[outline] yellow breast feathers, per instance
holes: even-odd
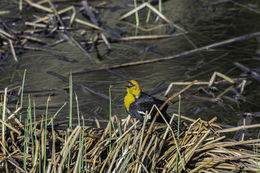
[[[134,102],[135,102],[135,98],[132,94],[128,93],[127,94],[124,98],[124,105],[127,111],[128,112],[129,112],[130,104]]]
[[[127,94],[124,99],[124,104],[127,111],[128,112],[129,112],[130,106],[131,103],[135,102],[135,99],[138,99],[141,93],[141,90],[139,85],[137,81],[133,80],[130,80],[127,87]]]

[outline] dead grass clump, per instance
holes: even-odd
[[[180,134],[179,139],[176,137],[177,133],[170,125],[152,124],[152,130],[150,134],[147,122],[142,123],[137,122],[133,125],[128,121],[119,121],[115,116],[112,122],[114,129],[109,133],[110,122],[105,129],[81,126],[77,126],[72,130],[58,130],[51,119],[50,128],[44,128],[46,120],[31,123],[27,121],[24,126],[13,116],[11,118],[1,122],[3,128],[1,132],[1,151],[0,156],[1,170],[6,172],[10,171],[29,172],[63,172],[67,170],[71,172],[174,172],[172,171],[185,172],[216,171],[216,172],[243,171],[247,171],[254,172],[259,171],[259,153],[253,150],[253,146],[260,142],[260,139],[249,140],[245,141],[234,141],[226,139],[218,132],[219,128],[213,123],[215,119],[208,122],[200,120],[191,120],[190,125],[183,125],[183,130]],[[187,120],[187,117],[181,116],[182,118]],[[180,116],[176,114],[172,116]]]

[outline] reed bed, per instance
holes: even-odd
[[[129,119],[124,120],[120,120],[115,116],[112,117],[106,128],[97,128],[85,126],[83,122],[79,125],[63,130],[54,125],[54,119],[46,119],[44,116],[41,121],[32,121],[31,117],[22,124],[14,115],[19,114],[20,108],[12,113],[6,108],[5,101],[1,106],[2,110],[13,115],[5,120],[1,121],[2,128],[1,135],[1,151],[0,155],[1,171],[9,172],[64,172],[67,170],[70,172],[175,172],[194,172],[213,171],[217,172],[244,171],[255,172],[259,171],[259,162],[260,156],[255,149],[259,145],[260,139],[256,139],[240,141],[234,141],[223,136],[218,125],[214,124],[215,118],[208,122],[199,119],[193,120],[177,114],[173,114],[172,118],[179,116],[184,123],[182,123],[179,139],[177,139],[177,130],[169,124],[143,123],[138,122],[132,123]],[[150,132],[148,126],[153,126]]]
[[[241,141],[235,141],[227,138],[223,135],[226,133],[248,129],[259,128],[260,124],[245,125],[238,127],[226,129],[222,129],[215,122],[217,118],[207,121],[199,119],[195,120],[180,114],[180,94],[189,89],[192,85],[199,84],[197,80],[187,83],[181,83],[187,86],[167,99],[160,108],[154,107],[158,110],[152,122],[148,122],[146,117],[144,122],[132,121],[130,117],[126,119],[120,120],[116,116],[112,116],[112,106],[111,85],[109,89],[109,120],[105,128],[96,128],[89,126],[85,126],[85,118],[80,116],[77,95],[73,91],[73,86],[72,73],[69,78],[69,93],[70,97],[69,102],[69,124],[55,122],[55,117],[67,103],[65,103],[53,116],[48,114],[48,108],[50,97],[47,99],[45,112],[42,116],[36,115],[35,105],[31,103],[30,94],[28,97],[27,116],[25,118],[21,108],[26,106],[22,103],[23,93],[26,72],[25,70],[21,90],[21,100],[17,104],[17,109],[12,111],[8,109],[8,88],[5,89],[0,104],[1,115],[0,124],[1,122],[0,172],[71,172],[75,173],[80,172],[228,172],[232,171],[239,172],[243,171],[250,172],[260,172],[260,166],[259,164],[260,156],[258,151],[260,140],[259,136],[254,139],[248,139],[243,137]],[[171,120],[163,124],[155,123],[155,119],[161,115],[159,109],[177,96],[179,96],[179,114],[173,114]],[[236,81],[219,73],[214,73],[211,79],[208,83],[199,83],[209,85],[215,84],[214,79],[218,76],[223,78],[231,83],[236,83]],[[77,106],[77,112],[78,122],[73,125],[72,120],[73,115],[72,106],[74,96]],[[172,122],[178,117],[178,127]],[[97,127],[100,127],[100,122],[96,119]],[[169,91],[172,85],[170,85],[166,93]],[[36,117],[43,117],[37,121]]]

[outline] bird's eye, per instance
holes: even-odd
[[[130,82],[128,82],[128,86],[126,87],[130,88],[134,86],[136,85],[134,85]]]

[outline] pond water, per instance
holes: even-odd
[[[111,43],[112,50],[110,52],[104,43],[98,44],[95,51],[88,56],[69,40],[48,48],[35,43],[35,47],[47,48],[52,51],[26,51],[21,54],[17,54],[18,63],[13,60],[11,53],[7,59],[0,62],[0,89],[2,90],[6,87],[10,88],[21,85],[24,71],[27,68],[25,87],[24,108],[25,115],[28,102],[28,93],[35,104],[38,117],[44,112],[48,96],[52,95],[49,104],[49,116],[53,115],[64,103],[69,101],[68,87],[68,76],[72,71],[75,92],[78,96],[80,113],[94,125],[94,117],[104,120],[108,120],[109,100],[90,92],[81,86],[85,86],[100,94],[109,95],[109,85],[112,84],[112,114],[124,119],[127,115],[122,103],[125,92],[126,81],[130,79],[138,80],[143,90],[148,93],[152,93],[166,87],[172,82],[200,80],[198,81],[209,81],[214,72],[219,72],[233,78],[238,78],[245,73],[235,66],[233,62],[238,62],[248,67],[259,71],[260,65],[260,37],[229,44],[209,51],[167,61],[127,67],[110,70],[81,73],[80,72],[108,66],[175,55],[193,49],[243,35],[260,31],[260,1],[241,1],[221,3],[214,6],[214,2],[208,1],[170,0],[162,2],[162,13],[171,21],[186,30],[187,34],[165,39],[130,41]],[[221,124],[237,125],[243,117],[239,116],[245,112],[253,113],[260,112],[260,92],[259,81],[247,76],[247,80],[252,82],[245,87],[244,101],[235,101],[227,98],[235,98],[231,91],[222,98],[223,105],[211,102],[199,100],[184,94],[181,103],[181,114],[196,119],[200,117],[205,120],[209,120],[216,116]],[[114,35],[129,36],[165,34],[172,29],[162,20],[155,21],[156,16],[152,15],[149,24],[145,24],[147,10],[140,11],[140,26],[147,28],[162,25],[162,27],[149,31],[143,31],[134,27],[135,21],[134,15],[123,21],[119,20],[120,16],[134,8],[129,6],[133,3],[125,0],[107,1],[107,5],[103,8],[98,8],[102,24],[101,27],[107,30],[103,33],[110,38],[114,36],[108,31],[112,30]],[[10,14],[0,16],[8,25],[15,25],[33,19],[31,15],[42,15],[45,13],[27,6],[24,12],[24,18],[16,23],[12,22],[19,14],[17,5],[4,0],[4,4],[0,6],[0,10],[11,10]],[[94,32],[89,31],[88,27],[78,24],[74,27],[80,29],[70,34],[83,45],[87,38],[93,37]],[[50,38],[42,37],[46,42],[52,43],[65,37],[61,32]],[[68,119],[69,106],[66,106],[56,118],[60,120]],[[170,104],[168,113],[177,113],[178,104]],[[171,93],[179,91],[185,86],[174,86]],[[89,1],[89,5],[96,5],[103,1]],[[87,28],[87,33],[82,37],[79,32]],[[67,3],[59,4],[59,9],[70,5]],[[164,99],[163,92],[159,92],[156,97]],[[76,103],[73,102],[74,114],[76,120]],[[63,80],[54,74],[59,74],[67,79]],[[78,8],[80,3],[76,2],[72,5]],[[16,104],[10,104],[10,108],[14,109]],[[254,123],[259,122],[259,118],[253,120]],[[220,89],[225,91],[225,86]],[[97,49],[99,53],[99,59],[97,55]]]

